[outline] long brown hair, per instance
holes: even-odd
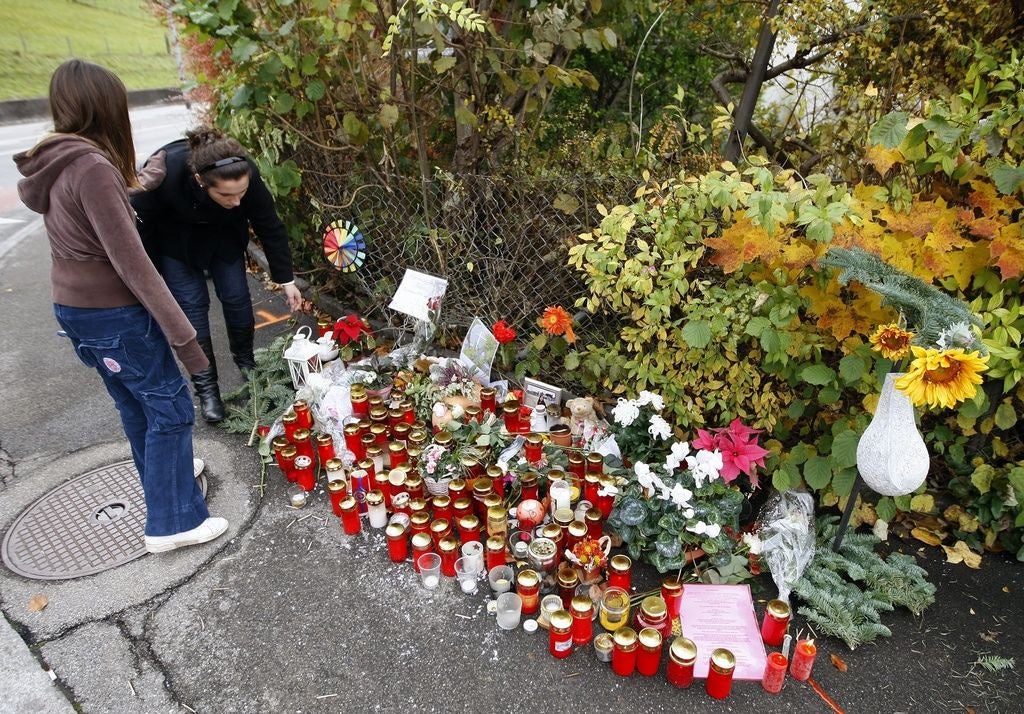
[[[101,66],[73,58],[61,64],[53,73],[49,87],[49,102],[56,132],[78,135],[91,141],[101,148],[129,186],[137,185],[138,181],[135,166],[135,155],[127,104],[127,94],[124,84],[113,72]]]

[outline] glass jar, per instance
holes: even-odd
[[[388,442],[388,433],[387,426],[382,423],[373,423],[370,428],[370,433],[374,439],[373,444],[383,449]]]
[[[386,510],[391,510],[391,495],[389,477],[388,473],[376,473],[371,480],[371,485],[373,489],[381,492],[384,500],[384,505]]]
[[[354,455],[357,460],[365,458],[365,454],[361,439],[360,430],[358,424],[347,424],[343,430],[344,438],[346,449]]]
[[[485,473],[486,477],[491,479],[493,492],[503,499],[505,494],[504,483],[504,473],[500,467],[496,465],[492,465],[487,468]]]
[[[607,587],[603,593],[600,606],[600,623],[605,630],[613,632],[625,626],[628,622],[630,606],[628,593],[620,588],[614,587]]]
[[[585,474],[585,458],[578,452],[569,452],[567,457],[568,465],[568,470],[576,479],[583,479]]]
[[[443,518],[452,521],[453,513],[452,503],[450,497],[445,495],[434,496],[431,500],[431,508],[432,514],[435,519]]]
[[[496,389],[485,387],[480,390],[480,409],[485,412],[487,411],[496,412]]]
[[[369,415],[369,403],[368,398],[365,392],[358,393],[353,390],[350,393],[350,400],[352,407],[352,412],[354,416],[365,417]]]
[[[340,503],[348,496],[347,490],[347,486],[344,480],[335,480],[327,482],[327,488],[331,504],[332,510],[336,516],[341,517]]]
[[[317,454],[318,460],[322,467],[326,468],[326,464],[335,457],[335,449],[333,439],[330,434],[322,434],[318,433],[315,438]]]
[[[506,430],[511,434],[516,434],[521,430],[520,415],[520,408],[518,402],[513,401],[504,403],[502,408],[503,422]]]
[[[448,485],[448,494],[454,504],[458,499],[470,496],[467,492],[467,483],[464,479],[458,478],[453,478]]]
[[[656,675],[660,665],[663,639],[662,635],[658,630],[651,628],[642,628],[638,634],[639,646],[636,666],[638,671],[641,675],[650,677]]]
[[[410,475],[407,475],[405,484],[406,486],[406,490],[412,498],[419,499],[424,499],[426,494],[424,484],[422,477],[417,474]]]
[[[710,663],[706,685],[706,690],[709,696],[716,699],[724,699],[728,697],[731,691],[732,682],[735,666],[735,657],[729,649],[720,648],[713,651],[710,658]]]
[[[791,610],[789,605],[786,601],[775,599],[768,602],[761,628],[761,636],[764,644],[773,647],[778,647],[782,645],[791,617]]]
[[[473,542],[480,542],[480,522],[476,515],[470,514],[459,519],[458,524],[459,538],[462,543]]]
[[[390,409],[388,412],[388,423],[389,429],[393,430],[398,424],[404,422],[404,411],[396,407]]]
[[[669,659],[666,671],[666,679],[675,687],[684,689],[691,686],[694,678],[695,663],[697,655],[697,646],[693,641],[683,637],[678,637],[672,643],[669,649]]]
[[[602,454],[595,452],[590,452],[586,458],[586,462],[585,473],[602,474],[604,465],[604,457]]]
[[[469,456],[465,456],[460,459],[460,463],[462,468],[463,476],[468,482],[472,482],[476,479],[484,475],[485,472],[483,467],[477,459]]]
[[[452,533],[452,526],[450,521],[446,519],[435,519],[430,524],[430,533],[436,548],[440,541],[440,540],[451,535]]]
[[[457,540],[453,535],[448,535],[440,540],[437,545],[438,551],[441,558],[441,573],[447,577],[455,577],[456,573],[455,568],[455,563],[459,558],[459,545]]]
[[[631,589],[632,565],[632,561],[627,555],[619,554],[611,557],[608,567],[608,586],[620,588],[628,593]]]
[[[584,476],[583,483],[583,497],[592,504],[596,503],[598,498],[598,492],[600,485],[600,474],[589,473]]]
[[[335,457],[328,460],[323,465],[326,476],[328,482],[340,480],[345,480],[346,476],[343,461],[339,458]]]
[[[408,465],[414,468],[418,468],[422,452],[422,448],[415,446],[408,446],[406,452],[407,452],[408,460],[405,465]]]
[[[587,533],[588,537],[594,540],[600,539],[603,534],[603,526],[604,518],[602,512],[595,507],[586,511],[585,516],[585,521],[587,528]]]
[[[507,532],[507,522],[508,520],[506,511],[499,505],[497,506],[489,507],[487,511],[487,530],[488,536],[501,538],[503,542]]]
[[[516,583],[516,591],[522,600],[522,613],[525,615],[536,613],[539,607],[540,578],[536,571],[529,569],[525,569],[519,572]]]
[[[526,460],[531,463],[536,463],[541,460],[543,453],[543,439],[540,434],[534,433],[529,433],[526,437],[524,449]]]
[[[410,512],[410,528],[413,533],[430,533],[431,516],[425,511],[417,511],[415,512]]]
[[[593,637],[593,624],[594,606],[590,598],[581,595],[573,597],[571,601],[572,625],[572,640],[578,646],[585,646]]]
[[[406,475],[404,471],[400,469],[393,469],[388,472],[389,487],[392,499],[399,494],[408,494],[406,486]]]
[[[552,513],[562,510],[569,510],[571,506],[571,487],[567,480],[551,480],[549,474],[548,493],[550,500],[550,505]]]
[[[476,480],[473,486],[473,497],[478,516],[482,521],[486,519],[486,507],[483,502],[485,497],[493,494],[493,486],[491,480],[485,477],[481,477]]]
[[[571,551],[582,539],[586,537],[588,532],[586,524],[582,521],[574,520],[568,527],[565,532],[566,540],[566,550]]]
[[[343,531],[347,535],[355,535],[361,532],[361,521],[358,509],[358,503],[354,497],[350,496],[341,502],[340,506]]]
[[[313,458],[301,454],[295,457],[293,473],[295,474],[295,480],[302,489],[308,492],[314,490],[316,485],[316,478],[313,466]]]
[[[409,503],[410,499],[407,493],[402,492],[392,496],[392,508],[394,513],[399,513],[409,517],[410,513],[409,508]]]
[[[280,451],[278,455],[278,464],[289,482],[296,482],[295,466],[294,462],[297,457],[298,452],[295,446],[289,444]]]
[[[612,670],[618,675],[625,677],[631,676],[636,669],[638,644],[637,632],[628,627],[621,627],[614,632],[613,637]]]
[[[614,507],[615,489],[615,478],[609,475],[601,475],[600,484],[595,507],[601,511],[603,518],[607,519],[610,515]]]
[[[296,448],[299,455],[309,457],[312,461],[315,457],[315,451],[310,430],[302,428],[297,428],[294,432],[293,444]]]
[[[402,419],[403,423],[411,426],[416,421],[415,412],[415,406],[413,401],[409,399],[402,399],[399,403],[399,407],[402,411]]]
[[[479,423],[482,422],[483,416],[483,410],[478,405],[468,405],[465,409],[465,418],[467,423],[475,421]]]
[[[557,568],[562,561],[564,548],[564,535],[561,527],[554,523],[550,523],[543,526],[540,532],[542,538],[546,538],[555,543],[555,552],[551,568]]]
[[[553,613],[550,617],[549,640],[549,651],[552,656],[559,659],[567,658],[572,654],[573,642],[573,617],[564,609]]]
[[[411,426],[407,423],[403,422],[396,425],[392,430],[392,436],[395,442],[402,443],[407,449],[409,445],[408,440],[409,435],[411,432]]]
[[[682,583],[675,577],[667,577],[662,580],[661,587],[661,596],[665,602],[670,620],[674,620],[679,618],[681,609],[681,602],[684,588]]]
[[[411,539],[413,564],[415,572],[419,572],[419,559],[421,555],[434,552],[433,542],[428,532],[420,532],[414,534]]]
[[[460,519],[468,515],[473,515],[473,502],[467,497],[462,497],[456,500],[453,500],[452,505],[453,515],[457,522]]]
[[[392,469],[408,461],[408,455],[406,445],[399,441],[393,441],[388,444],[389,465]]]
[[[360,436],[360,451],[358,455],[360,459],[366,458],[367,453],[367,449],[376,445],[374,435],[368,432],[362,432]]]
[[[611,663],[612,657],[614,646],[613,636],[608,633],[600,633],[594,639],[594,645],[595,655],[599,662]]]
[[[370,458],[366,458],[357,462],[356,466],[366,472],[369,479],[372,481],[375,476],[379,472],[376,468],[375,462]]]
[[[385,532],[390,561],[397,563],[402,563],[408,558],[409,548],[408,535],[406,527],[400,523],[393,522],[387,526]]]
[[[533,472],[527,472],[521,476],[520,484],[521,486],[521,501],[532,500],[539,500],[539,496],[538,475]]]
[[[286,440],[290,443],[295,443],[295,432],[302,427],[299,425],[297,416],[294,413],[290,412],[284,414],[281,418]]]
[[[388,521],[388,517],[383,495],[379,490],[374,489],[367,492],[365,498],[367,508],[368,520],[370,527],[377,529],[386,527]]]

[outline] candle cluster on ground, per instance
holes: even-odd
[[[436,590],[451,578],[466,595],[476,594],[485,578],[499,629],[547,629],[550,656],[561,660],[592,647],[596,661],[609,664],[615,675],[655,677],[663,668],[667,682],[683,690],[693,685],[699,645],[679,631],[685,585],[670,576],[652,593],[635,593],[632,559],[624,554],[611,555],[603,527],[614,505],[614,478],[604,473],[604,458],[597,453],[582,454],[551,434],[526,433],[518,442],[526,471],[507,473],[507,463],[487,465],[474,458],[462,457],[452,478],[424,480],[427,449],[450,445],[451,433],[417,420],[413,403],[396,388],[385,401],[356,383],[350,390],[353,413],[337,445],[329,434],[316,433],[308,404],[299,400],[282,419],[284,434],[272,440],[274,458],[290,483],[289,504],[301,508],[323,472],[331,506],[346,536],[358,535],[366,527],[384,532],[388,558],[396,564],[411,563],[425,591]],[[799,641],[790,664],[786,652],[771,652],[761,683],[766,692],[777,694],[784,685],[787,669],[796,681],[808,680],[816,651],[812,640]],[[519,434],[528,425],[517,402],[497,403],[493,390],[483,389],[479,405],[465,409],[465,418],[499,424],[508,434]],[[718,646],[710,652],[705,689],[712,699],[729,697],[737,661],[731,650]],[[765,646],[781,647],[790,623],[789,604],[774,599],[766,608],[760,634]],[[558,468],[545,454],[566,448],[567,469]]]

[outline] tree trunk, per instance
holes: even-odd
[[[739,104],[734,113],[735,121],[733,130],[730,134],[723,153],[725,159],[733,163],[739,159],[743,142],[749,132],[753,115],[765,77],[771,55],[775,44],[776,34],[772,27],[772,21],[778,13],[780,0],[770,0],[763,19],[751,67],[747,77]]]

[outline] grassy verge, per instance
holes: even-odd
[[[166,40],[166,26],[148,8],[145,0],[1,0],[0,5],[0,65],[5,69],[0,75],[0,100],[45,96],[50,75],[55,67],[69,57],[76,57],[107,66],[118,74],[129,89],[146,89],[178,85],[176,68]]]

